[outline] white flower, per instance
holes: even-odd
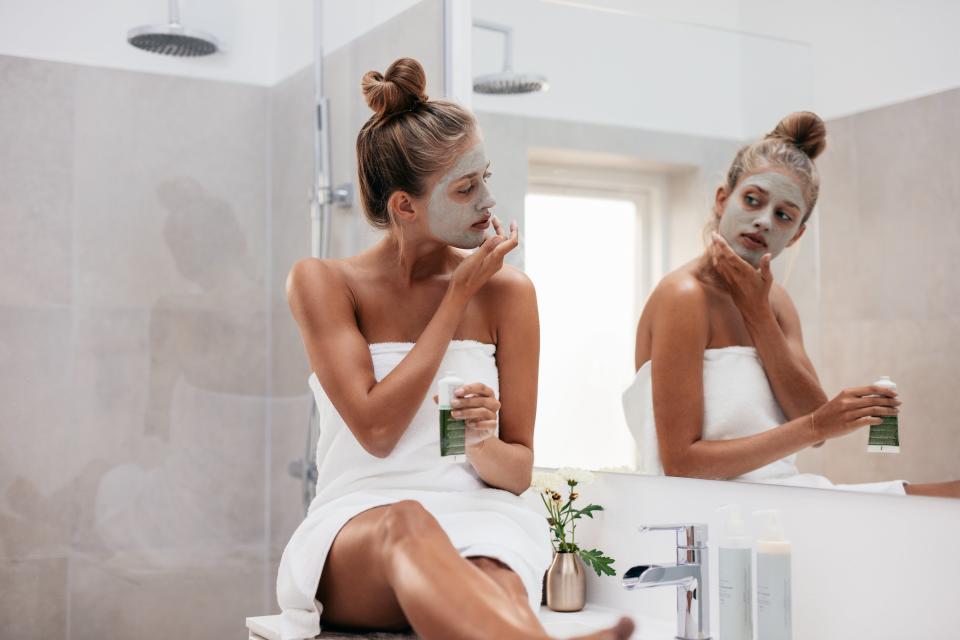
[[[552,472],[535,471],[533,474],[531,487],[541,492],[554,493],[561,491],[565,483],[565,479],[556,473]]]
[[[581,469],[566,467],[557,470],[556,474],[562,479],[564,483],[575,483],[579,485],[589,484],[594,482],[595,477],[593,473],[589,471]]]

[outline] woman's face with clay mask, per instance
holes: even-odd
[[[426,217],[429,230],[434,237],[457,248],[468,249],[476,248],[483,242],[486,230],[490,225],[490,208],[495,205],[495,201],[487,188],[486,181],[490,177],[489,168],[490,163],[486,157],[483,142],[474,134],[466,143],[463,151],[455,160],[453,164],[438,180],[428,195]]]
[[[737,254],[752,265],[758,266],[763,254],[770,253],[773,259],[802,234],[802,220],[806,207],[802,189],[798,180],[788,173],[766,168],[742,178],[731,195],[727,195],[725,201],[718,199],[717,206],[723,208],[718,231]]]

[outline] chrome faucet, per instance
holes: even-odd
[[[677,585],[677,638],[684,640],[710,640],[708,595],[709,589],[708,569],[707,524],[682,524],[675,525],[644,526],[639,528],[640,532],[667,530],[677,532],[677,565],[643,565],[635,566],[626,571],[622,578],[623,588],[630,589]]]

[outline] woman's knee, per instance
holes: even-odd
[[[440,530],[439,525],[434,517],[419,502],[412,500],[404,500],[388,506],[383,520],[384,534],[384,541],[387,547],[413,539],[421,539],[434,530]]]

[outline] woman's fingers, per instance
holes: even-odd
[[[895,416],[899,414],[899,410],[895,407],[877,406],[868,407],[859,409],[852,411],[851,418],[856,419],[868,416],[880,417],[885,416]]]
[[[496,418],[496,411],[488,407],[476,407],[478,408],[460,409],[451,411],[451,416],[457,419],[469,421],[474,420],[488,420]]]
[[[482,383],[477,382],[464,385],[454,391],[455,395],[451,402],[453,410],[451,414],[454,418],[472,421],[481,420],[486,421],[491,420],[496,422],[497,413],[501,405],[494,392],[490,387]]]
[[[873,395],[895,397],[898,395],[896,390],[878,386],[871,385],[867,386],[846,389],[844,392],[852,396],[860,397]]]
[[[495,236],[504,237],[501,221],[499,219],[496,215],[491,215],[491,221],[494,231]]]
[[[454,396],[458,398],[462,398],[469,395],[494,397],[495,393],[491,388],[484,384],[479,382],[469,383],[455,389]]]
[[[848,406],[855,409],[872,406],[879,406],[898,407],[902,405],[902,401],[897,398],[884,396],[869,395],[851,399]]]
[[[764,280],[772,280],[772,273],[770,267],[772,259],[772,254],[766,252],[761,258],[759,268],[761,275]]]
[[[519,231],[517,223],[515,221],[510,224],[510,235],[498,246],[494,252],[494,256],[501,259],[508,253],[518,246],[519,242]]]
[[[497,426],[497,421],[494,419],[477,419],[465,421],[467,426],[469,429],[484,430],[494,430]]]

